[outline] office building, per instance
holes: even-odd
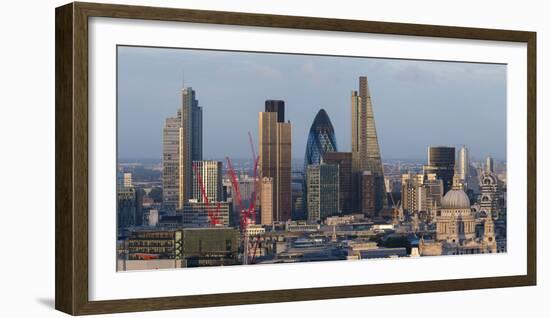
[[[125,228],[129,227],[142,225],[143,221],[143,209],[142,205],[144,193],[143,189],[131,187],[117,189],[117,228]]]
[[[364,171],[361,173],[360,184],[360,189],[361,207],[360,211],[365,217],[372,218],[376,216],[376,201],[375,182],[375,178],[373,174],[369,171]]]
[[[177,207],[179,200],[179,141],[179,130],[181,123],[181,108],[177,113],[177,117],[170,117],[166,119],[163,131],[163,158],[162,162],[163,166],[162,176],[163,186],[163,191],[162,195],[164,208],[173,209]]]
[[[330,164],[335,164],[339,166],[339,209],[341,213],[349,213],[353,212],[352,203],[352,152],[327,152],[323,157],[323,162]]]
[[[317,165],[309,165],[306,172],[307,186],[307,205],[308,221],[313,222],[319,221],[325,219],[326,217],[339,214],[339,165],[333,164],[322,163]]]
[[[485,172],[488,173],[494,173],[494,161],[492,157],[488,156],[486,159],[485,168]]]
[[[352,187],[355,193],[353,202],[356,207],[360,207],[360,181],[363,171],[370,171],[374,177],[375,187],[375,209],[378,211],[387,206],[387,200],[384,179],[384,174],[380,151],[377,136],[371,95],[366,75],[359,78],[359,91],[352,91],[351,98],[351,120],[352,152]]]
[[[428,149],[428,164],[423,167],[424,174],[435,174],[437,178],[441,179],[443,181],[444,193],[448,192],[452,187],[453,183],[453,179],[455,172],[455,147],[437,146],[430,146]]]
[[[273,178],[269,177],[262,177],[260,185],[260,205],[261,209],[260,216],[260,223],[263,225],[270,225],[274,222],[273,215],[273,201],[274,197],[273,182]]]
[[[466,185],[469,178],[470,158],[469,149],[464,146],[459,150],[458,157],[458,174],[460,178]]]
[[[315,117],[309,131],[304,159],[304,171],[306,170],[307,166],[320,164],[324,155],[329,152],[336,152],[337,148],[336,139],[333,126],[328,115],[324,109],[320,109]]]
[[[198,202],[194,200],[190,200],[189,202],[185,203],[182,209],[177,213],[181,213],[183,225],[193,227],[208,227],[213,225],[220,226],[229,226],[230,222],[230,213],[231,207],[229,202],[221,202],[211,201],[207,204],[206,202]]]
[[[272,178],[273,195],[271,208],[273,215],[273,221],[286,221],[291,218],[292,200],[291,177],[291,126],[290,122],[284,122],[284,101],[278,101],[268,100],[266,103],[266,112],[259,112],[259,166],[261,178]]]
[[[183,87],[181,91],[181,106],[178,110],[176,116],[167,118],[165,124],[163,131],[163,205],[168,209],[181,209],[184,203],[188,201],[193,196],[192,183],[192,160],[202,160],[202,109],[199,105],[195,92],[191,87]]]
[[[193,185],[192,183],[193,194],[192,198],[198,202],[205,202],[202,192],[204,190],[206,196],[209,202],[218,202],[225,201],[223,197],[222,176],[222,162],[213,160],[203,160],[199,161],[193,161]]]

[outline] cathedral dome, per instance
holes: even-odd
[[[463,190],[457,189],[452,189],[442,198],[441,204],[443,209],[470,209],[470,201],[467,195]]]

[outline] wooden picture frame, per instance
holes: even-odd
[[[55,306],[58,310],[74,315],[203,307],[325,299],[447,291],[536,285],[536,33],[532,32],[411,24],[258,14],[193,10],[74,2],[56,9],[56,58],[56,83],[55,87],[56,103],[56,218],[55,222],[56,250]],[[472,39],[527,43],[527,146],[527,243],[527,275],[433,281],[313,288],[189,296],[181,296],[140,299],[122,299],[102,301],[90,301],[88,297],[89,276],[88,271],[88,66],[88,21],[89,17],[101,17],[188,22],[262,27],[370,33],[463,39]]]

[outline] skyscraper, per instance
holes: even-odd
[[[304,171],[306,170],[307,166],[321,163],[323,156],[328,152],[337,152],[337,147],[336,140],[333,126],[325,110],[320,109],[314,119],[309,132],[304,159]]]
[[[195,95],[195,91],[190,87],[183,87],[181,91],[181,106],[177,113],[177,117],[167,117],[163,131],[163,204],[167,209],[181,208],[192,196],[192,160],[202,160],[202,109],[199,105]]]
[[[492,157],[488,156],[486,159],[485,168],[485,172],[488,173],[494,173],[494,161]]]
[[[375,180],[374,175],[369,171],[362,171],[360,179],[360,187],[361,195],[360,193],[361,201],[361,213],[367,217],[372,218],[375,216],[376,208],[375,203],[376,203]]]
[[[321,164],[309,165],[306,172],[307,184],[307,191],[308,221],[315,222],[325,218],[339,213],[339,180],[338,165],[322,163]]]
[[[269,177],[263,177],[261,180],[260,190],[261,196],[260,202],[261,206],[260,223],[263,225],[271,225],[273,222],[273,193],[274,195],[273,186],[273,178]]]
[[[387,202],[383,169],[377,136],[372,103],[368,81],[366,76],[359,77],[359,91],[352,91],[351,97],[352,161],[353,185],[355,194],[353,202],[356,207],[360,207],[360,180],[362,175],[362,171],[371,171],[374,177],[375,195],[375,209],[378,211],[387,206]]]
[[[163,130],[163,161],[162,159],[163,169],[162,173],[163,177],[163,204],[165,208],[174,209],[177,207],[179,200],[179,129],[181,125],[181,109],[179,109],[176,116],[167,118]]]
[[[182,90],[181,123],[179,130],[179,170],[178,187],[179,193],[178,208],[181,209],[184,205],[192,196],[192,163],[193,159],[200,160],[203,158],[197,158],[199,154],[198,149],[203,147],[193,142],[202,141],[202,132],[200,132],[200,138],[196,136],[199,133],[193,130],[199,126],[197,123],[193,123],[193,119],[203,118],[197,115],[199,111],[197,110],[198,104],[195,95],[195,91],[190,87],[184,87]],[[202,149],[200,155],[202,156]],[[202,127],[202,122],[200,125]]]
[[[428,165],[423,166],[424,174],[435,174],[437,178],[443,180],[443,185],[445,194],[451,189],[453,185],[453,179],[455,171],[455,148],[453,147],[439,146],[435,147],[431,145],[428,149]]]
[[[222,162],[213,160],[202,160],[200,161],[193,161],[193,187],[192,185],[193,193],[192,198],[198,202],[205,202],[202,193],[200,181],[201,181],[205,192],[209,202],[219,202],[224,201],[223,197],[222,182]],[[200,180],[195,172],[196,170],[200,175]]]
[[[277,122],[284,123],[285,113],[284,105],[285,105],[284,101],[280,100],[266,100],[265,103],[265,111],[268,112],[272,112],[277,113]]]
[[[352,212],[352,175],[351,171],[352,161],[352,156],[351,152],[327,152],[323,157],[323,162],[330,164],[334,164],[338,165],[339,169],[339,209],[341,213],[348,213]]]
[[[458,158],[458,173],[461,180],[466,184],[469,177],[469,168],[470,164],[469,151],[464,145],[459,151]]]
[[[274,221],[285,221],[291,218],[292,195],[291,184],[291,126],[290,122],[284,122],[284,101],[278,101],[268,100],[266,103],[265,112],[259,112],[259,155],[260,159],[259,164],[261,178],[272,178],[273,199],[271,208]]]

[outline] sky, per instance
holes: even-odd
[[[203,159],[247,158],[251,156],[248,135],[249,130],[257,144],[258,112],[264,111],[264,104],[266,99],[281,99],[285,101],[285,119],[292,123],[292,158],[303,158],[309,129],[317,112],[322,108],[326,110],[334,127],[339,151],[351,151],[351,119],[350,95],[352,90],[358,90],[358,76],[368,76],[382,160],[399,159],[426,159],[428,145],[467,146],[473,158],[481,159],[489,155],[498,160],[505,160],[506,150],[506,65],[471,63],[305,55],[118,46],[118,158],[162,158],[162,130],[166,118],[175,115],[180,106],[181,86],[193,87],[203,111]]]

